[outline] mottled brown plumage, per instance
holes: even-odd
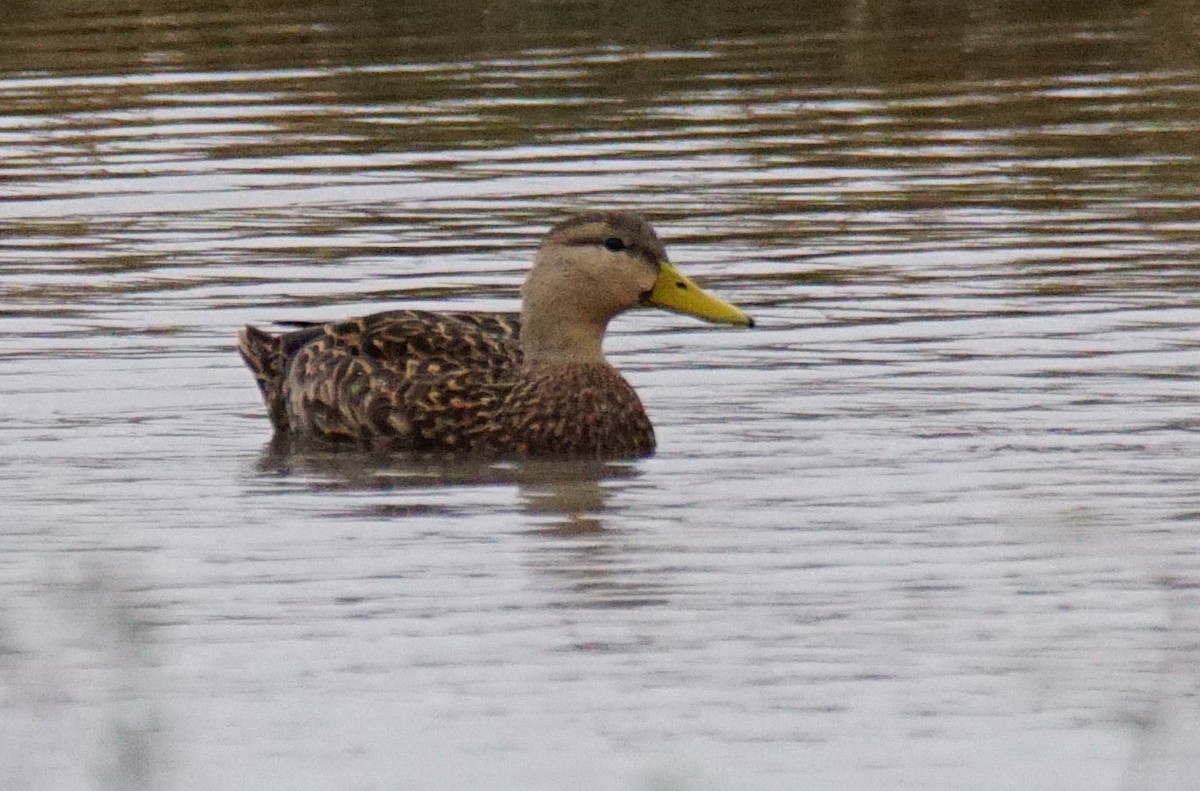
[[[749,325],[749,317],[707,295],[667,264],[665,251],[650,226],[635,214],[597,213],[578,216],[553,228],[543,243],[524,287],[522,315],[495,313],[444,313],[414,310],[390,311],[337,323],[309,326],[276,336],[251,327],[243,328],[237,348],[257,380],[278,437],[379,449],[512,456],[634,457],[655,451],[653,428],[635,391],[604,358],[600,346],[609,318],[642,301],[714,320]]]

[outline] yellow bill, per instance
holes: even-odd
[[[665,260],[660,263],[660,273],[646,300],[647,304],[699,318],[710,322],[750,327],[754,326],[753,319],[736,307],[706,292],[685,276],[672,264]]]

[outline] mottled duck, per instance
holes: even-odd
[[[523,288],[521,314],[395,310],[340,322],[306,326],[275,336],[248,325],[240,332],[238,350],[257,380],[278,439],[345,444],[371,449],[500,456],[567,456],[606,459],[649,455],[656,449],[653,429],[637,393],[603,355],[602,340],[611,318],[642,303],[720,323],[753,327],[753,320],[739,309],[706,293],[668,262],[665,249],[650,224],[634,213],[596,213],[578,215],[552,228],[540,246]]]

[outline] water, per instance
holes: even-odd
[[[13,789],[423,789],[1098,788],[1200,788],[1200,651],[1196,386],[1200,85],[1194,48],[1197,21],[1186,5],[879,3],[763,4],[734,11],[703,2],[677,19],[650,5],[546,3],[406,6],[271,1],[241,9],[141,2],[16,4],[0,20],[0,487],[0,786]],[[655,458],[611,465],[390,463],[348,455],[273,456],[263,406],[232,345],[240,324],[347,316],[388,306],[509,310],[540,233],[578,207],[630,207],[651,216],[681,269],[759,319],[756,331],[718,331],[682,317],[640,311],[615,323],[606,349],[641,393],[659,432]]]

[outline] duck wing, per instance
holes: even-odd
[[[281,433],[363,445],[420,450],[462,448],[467,431],[489,421],[514,382],[523,357],[518,342],[520,327],[516,313],[445,313],[401,309],[344,321],[302,327],[277,336],[247,326],[240,335],[239,350],[257,379],[276,430]]]

